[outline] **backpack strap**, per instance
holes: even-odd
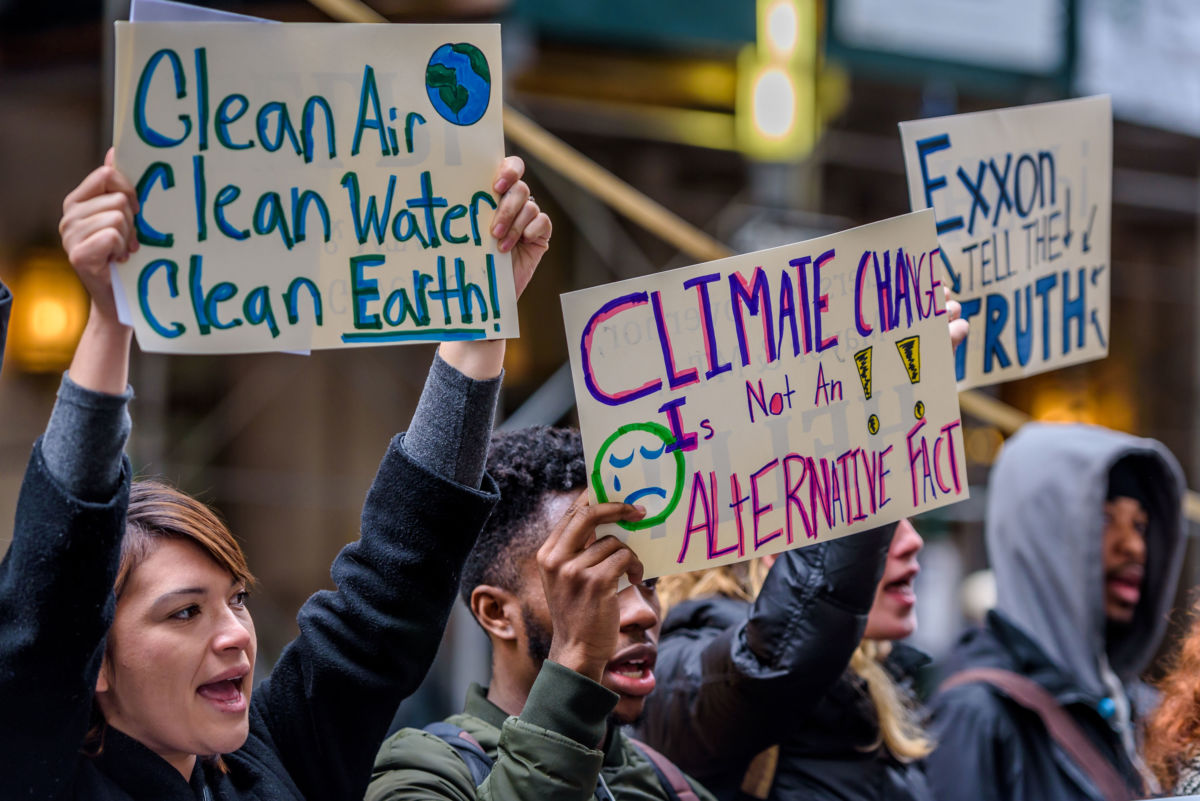
[[[630,737],[629,741],[648,759],[658,777],[660,784],[667,793],[669,801],[699,801],[698,797],[682,771],[672,762],[663,755],[640,740]]]
[[[423,730],[439,738],[452,747],[466,764],[477,789],[488,778],[494,766],[493,762],[477,739],[460,727],[445,721],[438,721],[425,726]],[[596,801],[614,801],[612,794],[605,783],[602,776],[598,776],[597,785],[593,795]],[[690,797],[679,798],[672,796],[668,801],[700,801],[693,793]],[[659,773],[660,782],[666,782],[665,778]],[[678,773],[678,769],[671,765],[674,770]]]
[[[995,668],[972,668],[954,674],[939,686],[939,693],[969,683],[984,683],[992,686],[1018,705],[1038,715],[1050,736],[1083,771],[1107,801],[1128,801],[1133,797],[1130,789],[1111,764],[1099,751],[1080,727],[1048,691],[1031,679],[1011,671]]]
[[[445,721],[438,721],[425,726],[423,730],[441,739],[453,748],[467,765],[476,787],[479,787],[490,774],[494,764],[477,739],[460,727]]]

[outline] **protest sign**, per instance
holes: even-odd
[[[1107,96],[900,123],[912,208],[934,208],[945,273],[970,325],[970,334],[957,354],[956,369],[960,389],[993,384],[1106,356],[1108,344],[1112,137],[1111,107]]]
[[[118,23],[114,135],[117,166],[138,186],[138,252],[117,268],[121,294],[143,350],[201,353],[301,350],[403,342],[512,337],[518,334],[510,256],[499,252],[488,229],[498,198],[491,190],[503,153],[499,26],[491,25],[393,25],[210,23]]]
[[[598,534],[613,534],[628,542],[644,563],[647,577],[713,567],[853,533],[967,497],[964,453],[932,212],[924,211],[804,242],[565,294],[561,296],[592,499],[644,504],[645,519],[601,527]]]

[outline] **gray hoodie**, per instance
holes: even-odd
[[[990,478],[986,528],[988,554],[997,581],[997,609],[1032,637],[1052,660],[1074,676],[1082,688],[1101,697],[1112,694],[1112,672],[1126,685],[1145,668],[1162,638],[1173,599],[1185,542],[1182,502],[1185,485],[1179,465],[1171,453],[1157,441],[1087,425],[1028,424],[1007,442]],[[1102,555],[1103,510],[1110,468],[1119,461],[1130,456],[1139,458],[1150,522],[1147,537],[1147,559],[1143,593],[1131,623],[1107,644]]]

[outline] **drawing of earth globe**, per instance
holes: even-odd
[[[436,49],[428,62],[426,74],[426,87],[429,98],[436,111],[446,120],[456,125],[467,126],[478,122],[486,112],[490,99],[491,78],[489,66],[483,53],[476,47],[467,43],[443,44]]]

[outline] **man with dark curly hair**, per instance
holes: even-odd
[[[645,698],[653,689],[660,615],[653,582],[641,582],[642,566],[631,550],[613,537],[595,538],[596,525],[642,518],[644,508],[616,503],[589,505],[585,494],[586,469],[579,433],[568,429],[529,428],[493,436],[487,466],[502,496],[465,564],[460,588],[462,597],[493,644],[491,685],[470,688],[463,713],[423,730],[403,729],[383,744],[366,800],[530,798],[658,799],[662,801],[712,801],[712,797],[663,758],[625,735],[619,726],[640,718]],[[618,591],[620,578],[628,576],[629,585]]]

